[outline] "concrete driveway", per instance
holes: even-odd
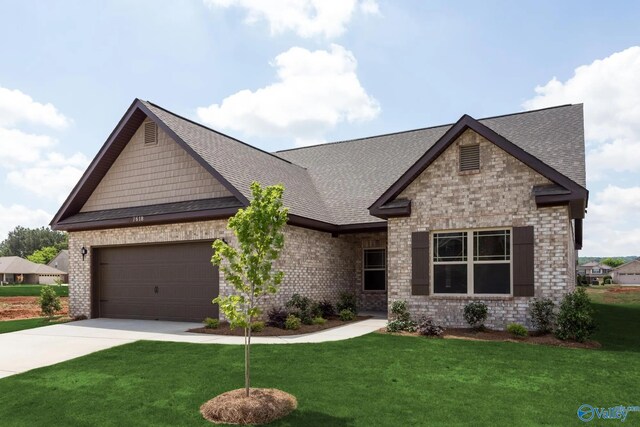
[[[243,337],[199,334],[185,332],[189,329],[203,326],[198,323],[113,319],[92,319],[19,331],[10,333],[0,334],[0,378],[58,363],[112,347],[141,340],[170,341],[209,344],[243,344]],[[252,337],[252,343],[260,344],[315,343],[348,339],[366,334],[385,326],[387,320],[374,318],[310,334],[293,336],[273,337]]]

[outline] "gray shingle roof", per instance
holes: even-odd
[[[276,152],[279,156],[307,168],[327,204],[335,209],[334,215],[338,224],[380,221],[369,215],[367,208],[434,144],[452,125],[436,127],[422,129]],[[582,104],[559,107],[478,120],[484,124],[577,183],[585,187],[584,146]]]
[[[40,274],[44,275],[47,274],[54,275],[67,273],[47,265],[34,263],[28,260],[15,256],[9,256],[7,257],[0,257],[0,274]]]
[[[381,219],[369,215],[368,207],[432,146],[453,125],[447,125],[282,151],[271,154],[176,115],[149,102],[143,102],[156,116],[248,199],[251,198],[249,187],[253,180],[265,185],[280,183],[285,185],[285,203],[293,214],[338,225],[377,222]],[[585,186],[583,113],[582,104],[577,104],[483,119],[479,121],[581,186]]]

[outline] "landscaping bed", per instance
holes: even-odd
[[[503,331],[486,329],[479,331],[469,328],[447,328],[443,333],[442,338],[447,339],[454,339],[484,341],[515,342],[572,348],[595,349],[602,347],[600,343],[596,341],[587,341],[583,343],[572,341],[564,341],[559,339],[552,334],[530,334],[529,336],[517,338],[507,331]],[[422,337],[418,332],[388,332],[384,327],[377,332],[384,334],[411,336]]]
[[[285,336],[306,334],[346,325],[347,324],[371,318],[371,316],[356,316],[355,320],[347,321],[342,321],[336,316],[332,316],[327,319],[326,323],[322,324],[313,324],[311,325],[301,324],[299,329],[294,330],[290,329],[285,329],[269,326],[265,326],[263,330],[259,332],[255,331],[250,334],[253,336]],[[189,329],[188,332],[220,335],[237,336],[244,336],[244,329],[240,328],[230,329],[228,322],[221,322],[218,328],[207,328],[205,327]]]
[[[38,302],[38,297],[32,296],[15,296],[11,297],[0,297],[0,321],[35,318],[42,316],[40,306]],[[56,314],[64,316],[68,315],[68,297],[61,297],[60,300],[64,309]]]

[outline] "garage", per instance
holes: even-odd
[[[218,318],[218,306],[212,304],[211,300],[217,296],[219,291],[219,279],[218,268],[211,264],[212,249],[210,241],[185,243],[94,248],[92,253],[94,274],[92,296],[94,317],[201,322],[206,317]]]

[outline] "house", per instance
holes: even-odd
[[[285,184],[284,204],[290,208],[283,252],[278,265],[286,274],[278,294],[265,301],[265,306],[281,305],[294,293],[335,301],[341,292],[355,292],[361,310],[385,310],[393,300],[406,300],[413,316],[428,315],[446,326],[463,326],[463,306],[472,300],[484,300],[491,310],[487,325],[500,328],[511,322],[529,323],[528,307],[533,297],[548,297],[557,302],[575,287],[575,255],[582,243],[582,225],[589,192],[585,189],[583,105],[569,105],[477,120],[465,114],[453,124],[269,153],[180,116],[150,102],[135,99],[51,222],[53,229],[69,231],[70,315],[77,316],[199,321],[219,314],[210,299],[233,289],[210,263],[214,238],[235,244],[234,234],[226,228],[227,218],[249,202],[251,181]]]
[[[598,282],[606,276],[610,275],[613,268],[605,264],[601,264],[597,262],[593,261],[577,266],[577,275],[585,276],[588,283]]]
[[[64,249],[59,251],[59,252],[47,265],[62,271],[68,274],[69,268],[69,251],[66,249]]]
[[[640,285],[640,258],[624,264],[612,270],[611,275],[612,273],[613,282],[617,284],[623,284]]]
[[[0,257],[0,284],[7,284],[21,283],[30,284],[52,284],[58,279],[63,280],[66,276],[65,272],[43,264],[34,263],[26,259],[15,256],[8,256],[6,257]]]

